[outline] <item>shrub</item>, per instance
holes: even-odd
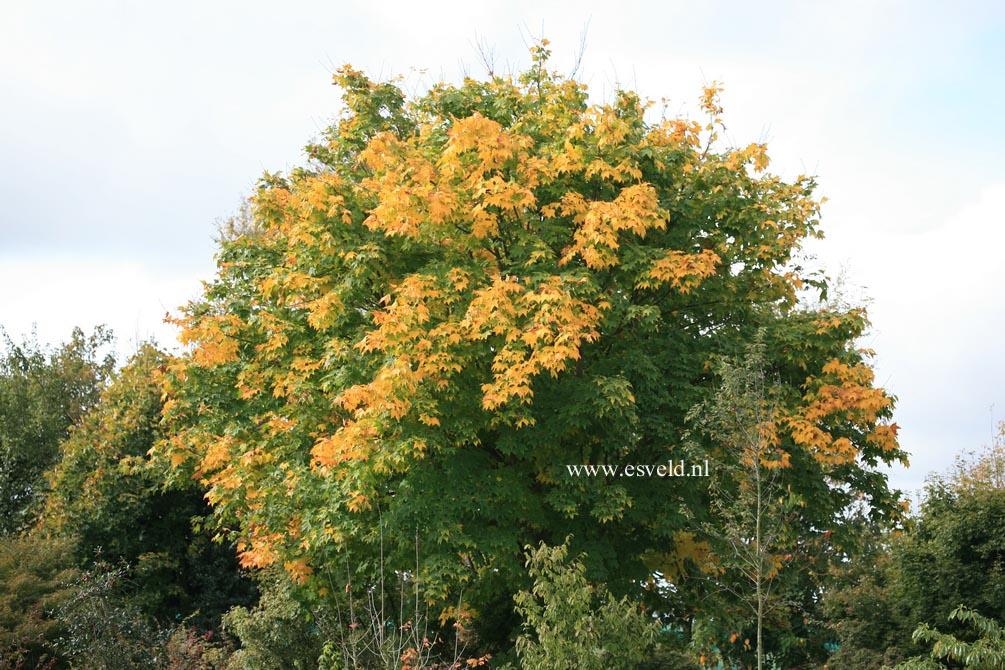
[[[64,631],[58,642],[59,651],[70,660],[70,667],[92,670],[131,670],[135,668],[155,668],[160,664],[159,653],[163,640],[161,631],[137,608],[126,603],[124,595],[128,587],[128,568],[124,565],[115,566],[99,560],[75,582],[73,595],[56,612]]]
[[[54,540],[32,537],[0,537],[0,668],[29,668],[57,667],[58,660],[52,645],[60,633],[60,623],[49,615],[52,610],[59,607],[71,597],[72,591],[68,584],[79,574],[72,566],[72,542],[64,539]]]
[[[999,670],[1005,667],[1005,632],[1000,623],[962,606],[955,609],[949,616],[949,621],[958,621],[965,624],[977,634],[977,639],[972,642],[963,641],[953,635],[942,633],[923,624],[915,631],[913,637],[914,641],[933,644],[928,658],[919,657],[897,665],[893,670],[942,670],[948,667],[956,668],[961,667],[965,670]]]
[[[549,547],[543,543],[536,549],[527,546],[527,568],[535,583],[531,590],[518,593],[515,598],[518,611],[524,619],[524,633],[518,637],[516,647],[523,670],[630,670],[647,657],[654,643],[657,631],[655,623],[644,615],[627,597],[617,600],[605,589],[596,589],[588,583],[582,559],[567,561],[568,539],[564,545]]]
[[[217,670],[225,667],[230,653],[229,645],[215,641],[212,632],[198,633],[184,621],[168,626],[157,623],[132,602],[134,587],[130,581],[130,570],[126,564],[115,565],[99,560],[74,583],[72,596],[55,612],[63,632],[57,643],[58,651],[69,660],[70,669],[103,670]]]

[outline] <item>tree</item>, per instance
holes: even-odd
[[[347,66],[337,76],[347,110],[322,141],[307,148],[309,163],[287,175],[265,175],[253,201],[254,225],[221,240],[217,276],[178,319],[190,352],[169,366],[166,411],[172,434],[158,456],[173,465],[177,482],[195,478],[207,488],[221,534],[237,540],[244,566],[284,565],[296,579],[324,588],[314,572],[345,554],[375,557],[382,549],[393,566],[409,571],[416,535],[421,545],[421,579],[445,611],[463,587],[486,645],[509,644],[515,624],[511,596],[526,580],[519,547],[575,536],[573,551],[586,553],[590,580],[606,582],[615,594],[637,593],[652,575],[682,561],[682,532],[708,509],[707,487],[697,480],[569,476],[567,463],[665,463],[686,431],[685,414],[708,393],[710,357],[739,351],[763,327],[768,360],[786,391],[778,438],[800,475],[799,490],[820,529],[840,525],[840,511],[862,494],[884,515],[897,503],[875,465],[902,458],[889,417],[893,399],[874,386],[867,353],[854,346],[868,324],[862,309],[800,307],[799,289],[827,285],[794,262],[802,239],[819,234],[813,179],[801,176],[790,184],[769,173],[765,146],[722,148],[718,86],[707,89],[701,101],[708,123],[682,118],[649,121],[646,104],[632,91],[617,91],[610,103],[590,105],[585,85],[548,71],[546,42],[533,47],[531,67],[519,76],[441,85],[410,101],[393,83],[376,83]],[[660,610],[680,613],[687,593],[666,593]]]
[[[894,663],[918,654],[922,637],[910,635],[919,626],[928,631],[938,630],[965,638],[972,635],[970,620],[949,614],[952,607],[961,606],[978,615],[996,621],[1005,620],[1005,490],[999,486],[1002,463],[1001,439],[996,439],[986,449],[958,459],[951,471],[929,478],[919,511],[898,528],[875,528],[865,549],[836,565],[824,597],[825,612],[837,636],[839,648],[829,662],[839,667],[864,670]]]
[[[36,534],[76,539],[75,557],[82,568],[92,563],[99,554],[103,561],[122,561],[131,566],[131,577],[139,586],[132,595],[132,605],[140,607],[145,614],[167,622],[193,615],[192,625],[212,628],[229,607],[250,602],[256,593],[252,584],[240,574],[232,546],[213,544],[208,534],[193,527],[193,522],[210,513],[200,490],[193,482],[167,490],[162,464],[151,460],[147,453],[165,436],[161,422],[161,376],[170,357],[146,343],[111,378],[96,403],[60,446],[58,463],[47,473],[50,491],[37,528]]]
[[[1005,489],[1005,422],[1000,422],[997,427],[997,431],[993,434],[991,443],[978,452],[967,452],[956,457],[953,470],[945,476],[935,481],[951,482],[953,488],[962,491]]]
[[[822,617],[826,624],[831,644],[828,666],[850,670],[873,670],[898,663],[910,655],[910,636],[915,624],[906,618],[906,607],[896,596],[897,563],[892,548],[897,530],[863,522],[863,544],[854,551],[845,553],[829,567],[822,599]]]
[[[991,485],[982,475],[1001,453],[993,446],[968,466],[961,463],[951,476],[934,477],[929,480],[920,512],[907,533],[894,546],[898,574],[895,589],[911,624],[925,624],[955,632],[962,626],[947,619],[949,606],[962,605],[980,614],[1000,621],[1005,619],[1005,490]]]
[[[722,384],[713,397],[695,407],[687,417],[712,439],[722,444],[735,455],[728,467],[720,467],[713,494],[715,519],[707,524],[707,534],[718,547],[716,562],[721,578],[716,581],[748,606],[755,619],[756,637],[756,668],[762,670],[765,658],[764,632],[766,615],[780,603],[773,591],[785,559],[781,550],[791,547],[794,517],[792,501],[782,486],[782,472],[790,466],[788,453],[779,448],[777,418],[778,408],[773,405],[773,390],[765,379],[764,342],[760,334],[740,364],[720,360],[717,372]],[[739,585],[731,581],[734,576],[740,576]]]
[[[89,336],[77,327],[68,342],[53,350],[43,347],[33,338],[16,344],[1,328],[4,352],[0,359],[0,533],[7,534],[23,530],[31,525],[34,514],[43,500],[46,488],[43,473],[56,462],[59,442],[67,437],[69,428],[81,419],[97,400],[101,389],[114,368],[114,356],[106,351],[112,341],[111,332],[100,326]]]

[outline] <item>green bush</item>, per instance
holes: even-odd
[[[11,635],[9,631],[5,631],[7,642],[0,647],[0,670],[53,670],[58,667],[59,659],[46,652],[50,645],[45,636],[44,621],[37,607],[28,616],[21,627],[22,633],[18,635]]]
[[[0,538],[0,660],[0,668],[26,668],[44,667],[58,662],[52,644],[61,632],[60,623],[49,614],[64,603],[73,595],[69,584],[79,573],[72,567],[73,545],[71,540],[8,536]]]
[[[225,668],[230,652],[229,645],[216,642],[211,632],[198,633],[183,621],[170,626],[161,625],[133,603],[135,586],[131,581],[131,570],[124,564],[115,565],[99,560],[74,583],[72,594],[55,613],[63,631],[56,645],[61,655],[69,660],[70,670],[219,670]]]
[[[630,670],[648,657],[655,641],[657,630],[655,622],[645,616],[627,597],[617,601],[606,589],[596,589],[587,582],[583,560],[567,561],[568,539],[564,545],[549,547],[543,543],[536,549],[527,546],[527,568],[535,583],[530,591],[522,591],[515,596],[518,611],[524,620],[524,632],[517,639],[516,647],[523,670]]]
[[[262,576],[260,601],[254,608],[236,607],[223,616],[223,627],[240,641],[241,646],[229,660],[228,670],[315,670],[323,650],[323,627],[326,628],[326,616],[311,613],[294,598],[294,585],[282,571],[270,571]]]
[[[280,570],[269,570],[262,575],[261,599],[255,608],[235,607],[224,618],[225,629],[240,641],[241,646],[230,659],[228,670],[443,670],[486,666],[489,656],[467,659],[462,629],[458,626],[448,635],[449,628],[433,620],[417,583],[406,574],[390,574],[388,580],[307,599],[286,573]]]
[[[126,603],[126,594],[128,590],[128,569],[123,565],[115,566],[99,560],[75,582],[73,595],[57,610],[57,617],[63,628],[63,634],[58,641],[59,652],[70,660],[70,667],[91,670],[131,670],[135,668],[155,668],[161,665],[158,653],[164,641],[162,631],[137,608]]]
[[[961,667],[965,670],[1000,670],[1005,668],[1005,631],[997,621],[981,615],[973,610],[960,606],[949,615],[948,620],[965,624],[978,638],[972,642],[961,640],[954,635],[942,633],[923,624],[915,631],[913,637],[914,641],[933,645],[928,658],[920,657],[898,664],[893,670],[941,670]]]

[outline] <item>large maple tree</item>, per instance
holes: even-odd
[[[626,593],[658,573],[681,582],[703,549],[690,532],[708,508],[709,482],[703,478],[571,477],[566,464],[652,464],[709,457],[712,468],[740,457],[723,444],[684,444],[685,416],[713,390],[712,357],[737,354],[762,330],[770,373],[784,390],[772,440],[801,504],[805,533],[838,529],[843,509],[864,495],[881,514],[897,505],[876,465],[904,458],[889,420],[893,400],[874,384],[868,353],[855,345],[868,323],[864,311],[802,300],[803,293],[826,292],[826,281],[797,264],[801,241],[819,234],[819,205],[810,176],[787,181],[769,172],[766,146],[723,147],[718,89],[714,84],[701,98],[702,121],[658,115],[632,91],[617,91],[609,103],[591,103],[585,84],[549,71],[546,42],[532,49],[532,65],[521,75],[437,85],[415,98],[346,66],[337,75],[346,109],[297,170],[263,177],[248,220],[220,243],[217,276],[178,318],[190,351],[169,369],[166,409],[172,435],[158,450],[177,475],[203,482],[223,535],[236,539],[245,566],[283,565],[296,579],[323,593],[377,562],[417,572],[430,601],[464,596],[485,630],[508,630],[497,611],[512,611],[511,596],[524,582],[521,547],[573,535],[575,551],[586,551],[590,576]]]

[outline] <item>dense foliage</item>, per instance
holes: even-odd
[[[108,352],[112,337],[106,329],[98,328],[90,336],[76,328],[68,342],[53,350],[48,350],[33,338],[17,343],[1,328],[3,351],[0,357],[0,533],[7,534],[21,531],[31,525],[46,490],[44,472],[57,462],[60,442],[66,438],[71,425],[80,420],[84,413],[97,402],[101,390],[114,367],[114,357]]]
[[[618,601],[609,592],[593,589],[585,577],[585,567],[580,559],[568,560],[568,543],[555,547],[544,545],[526,550],[528,572],[534,582],[531,588],[516,595],[515,601],[527,631],[516,640],[516,650],[520,657],[521,667],[527,670],[630,670],[650,656],[657,633],[656,623],[646,616],[626,597]]]
[[[51,488],[37,532],[58,536],[71,536],[77,538],[77,557],[83,567],[100,554],[105,560],[120,560],[131,565],[135,576],[145,584],[132,598],[142,611],[164,621],[198,612],[193,623],[203,626],[217,625],[222,614],[234,604],[251,602],[255,587],[239,574],[232,547],[213,543],[207,534],[196,532],[192,522],[209,514],[202,491],[193,483],[165,490],[165,473],[147,454],[163,437],[160,377],[169,358],[150,345],[142,345],[122,369],[116,372],[96,407],[84,417],[61,446],[59,463],[48,473]]]
[[[337,74],[345,109],[321,140],[308,147],[305,166],[264,177],[248,208],[221,230],[217,275],[177,318],[185,350],[173,356],[145,344],[117,370],[103,328],[52,349],[6,337],[0,365],[0,669],[151,668],[166,670],[407,670],[609,668],[760,668],[999,667],[1005,605],[1005,450],[1002,441],[931,482],[913,517],[888,485],[883,466],[905,460],[892,419],[893,398],[875,384],[868,351],[856,344],[869,325],[864,311],[830,295],[826,278],[801,265],[800,245],[820,233],[813,179],[772,175],[765,145],[726,146],[716,83],[700,99],[701,120],[669,117],[628,90],[597,103],[582,83],[549,71],[547,44],[540,43],[525,73],[438,85],[410,98],[393,82],[376,83],[347,65]]]
[[[953,610],[949,616],[949,620],[963,622],[979,635],[975,641],[962,640],[953,635],[942,633],[925,625],[920,626],[914,633],[914,640],[932,645],[929,657],[909,660],[897,665],[894,670],[942,670],[946,668],[961,667],[965,670],[998,670],[1005,667],[1005,629],[996,621],[983,616],[970,609],[961,606]]]
[[[52,647],[64,630],[53,612],[69,600],[74,593],[70,583],[79,575],[72,561],[73,541],[6,536],[0,539],[0,668],[25,668],[29,669],[50,667],[60,660]]]
[[[647,104],[631,91],[618,91],[610,103],[590,104],[584,84],[548,71],[546,46],[538,45],[530,69],[519,76],[436,86],[415,100],[348,67],[338,73],[347,111],[321,142],[310,147],[307,166],[263,179],[249,223],[221,244],[218,276],[179,319],[192,352],[169,367],[167,414],[173,430],[161,457],[175,466],[178,480],[198,479],[207,487],[221,533],[236,540],[245,566],[283,565],[297,580],[327,589],[325,570],[347,552],[364,571],[382,549],[390,565],[406,570],[418,540],[426,594],[447,608],[462,591],[484,638],[508,645],[517,619],[510,614],[513,592],[526,582],[520,547],[573,535],[591,579],[605,581],[616,594],[636,593],[656,573],[682,575],[696,548],[686,531],[707,515],[709,490],[704,479],[570,477],[566,464],[664,463],[671,458],[704,459],[726,466],[739,457],[732,445],[706,441],[684,448],[685,416],[711,390],[710,357],[740,354],[759,328],[764,331],[767,364],[782,389],[772,442],[799,502],[805,532],[839,531],[843,509],[863,494],[880,516],[897,509],[876,464],[902,459],[889,418],[892,400],[874,385],[867,355],[854,345],[867,323],[861,309],[799,305],[799,290],[811,284],[825,293],[824,280],[801,269],[795,259],[801,240],[818,234],[818,205],[806,176],[789,183],[768,173],[765,146],[721,147],[718,88],[707,89],[701,103],[707,121],[647,118]],[[654,607],[686,618],[700,595],[678,587]]]
[[[1005,539],[1005,493],[1000,475],[1005,469],[1005,423],[994,443],[972,457],[959,459],[955,470],[930,478],[918,513],[909,519],[904,529],[892,532],[875,531],[866,549],[834,572],[825,601],[825,615],[834,628],[839,647],[832,660],[841,667],[855,670],[895,664],[920,654],[924,649],[911,639],[917,626],[969,639],[975,615],[999,622],[1005,621]],[[956,607],[963,607],[973,615],[959,616]]]

